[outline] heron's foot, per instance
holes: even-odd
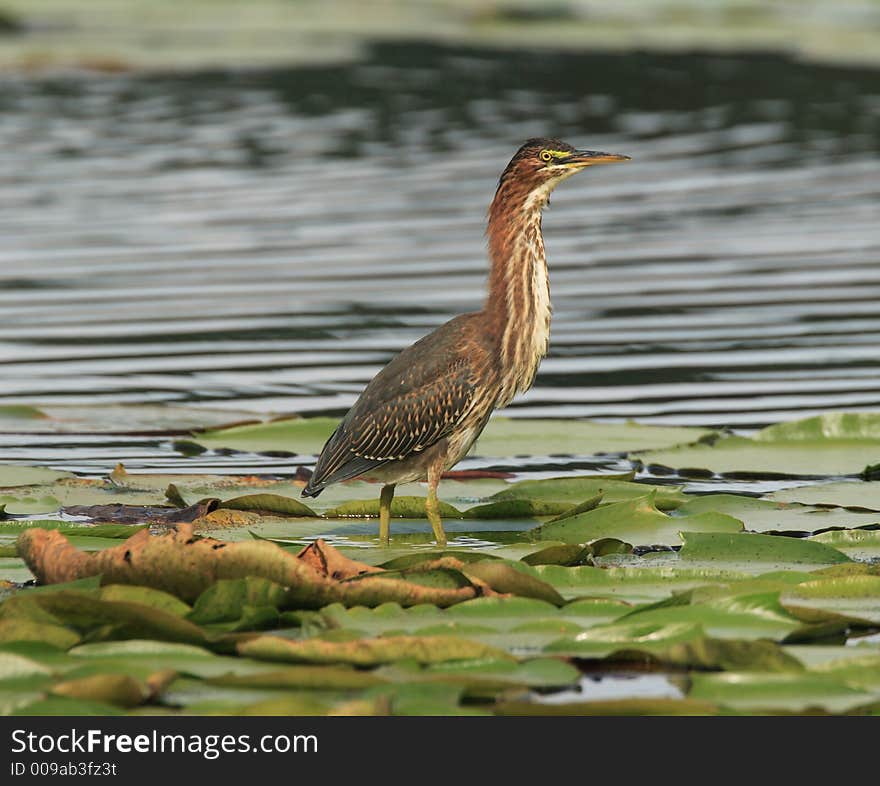
[[[438,546],[445,546],[447,543],[447,537],[443,527],[441,517],[439,511],[439,503],[435,489],[429,489],[428,495],[426,501],[426,510],[427,516],[431,524],[435,539]]]
[[[390,518],[391,504],[394,496],[395,488],[394,483],[383,486],[380,495],[380,520],[379,535],[380,545],[386,546],[390,545]]]

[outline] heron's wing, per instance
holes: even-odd
[[[459,347],[451,346],[442,328],[401,353],[373,379],[323,448],[312,477],[304,492],[307,496],[318,492],[328,484],[356,477],[387,462],[401,459],[430,447],[451,432],[472,407],[475,391],[475,377],[471,360]]]

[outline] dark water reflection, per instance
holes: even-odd
[[[340,412],[392,353],[456,313],[479,306],[485,274],[483,218],[499,172],[522,139],[544,134],[633,155],[633,164],[593,171],[561,187],[544,222],[555,308],[552,347],[534,389],[513,408],[514,414],[606,418],[745,427],[828,409],[877,409],[880,403],[877,345],[880,341],[880,73],[810,64],[770,56],[509,53],[397,44],[375,46],[359,64],[280,71],[144,77],[108,76],[40,81],[6,76],[0,94],[0,401],[52,404],[191,402],[264,412]]]

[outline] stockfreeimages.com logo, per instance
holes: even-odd
[[[264,753],[317,753],[318,741],[316,735],[263,735],[253,742],[250,734],[239,735],[193,734],[162,734],[155,730],[150,733],[133,735],[106,733],[99,729],[80,731],[73,729],[68,733],[54,734],[38,734],[21,729],[12,731],[12,753],[50,754],[55,753],[68,754],[185,753],[198,754],[211,761],[223,754],[259,752]]]

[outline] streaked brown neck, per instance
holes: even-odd
[[[496,406],[504,406],[517,394],[531,387],[541,359],[546,355],[549,342],[551,311],[548,276],[541,225],[541,212],[547,201],[550,189],[536,191],[512,180],[503,180],[490,207],[487,232],[490,262],[488,296],[484,310],[488,327],[498,342],[502,380],[501,391]]]

